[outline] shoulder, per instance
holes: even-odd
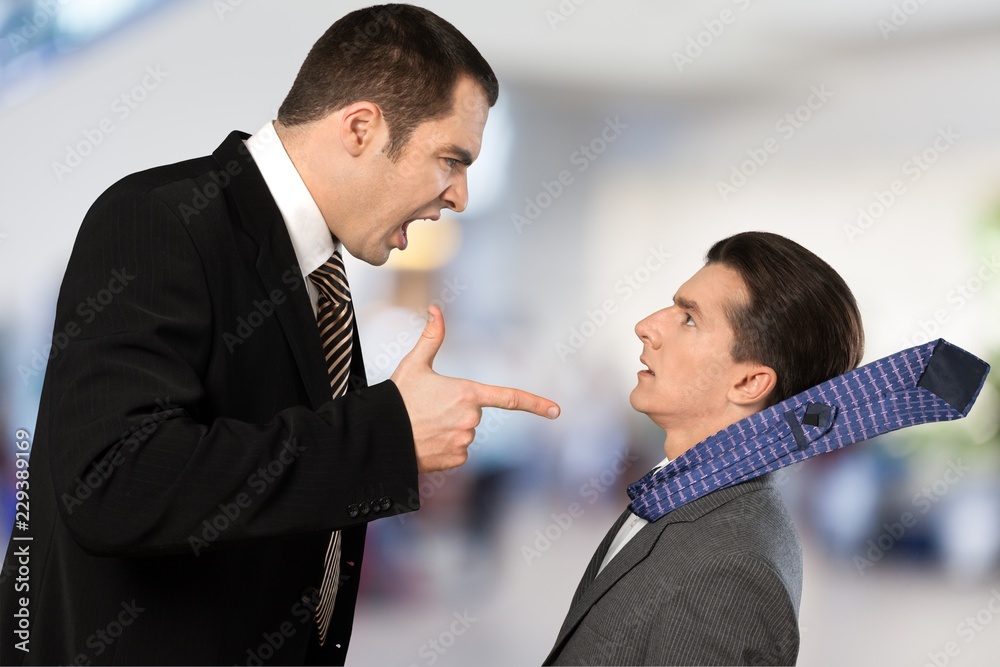
[[[728,543],[739,544],[742,548],[756,552],[766,553],[777,544],[799,545],[793,523],[779,492],[770,474],[750,481],[711,493],[689,504],[691,519],[676,524],[677,528],[685,527],[706,548],[722,548]]]
[[[769,573],[780,581],[797,609],[801,593],[802,571],[802,550],[800,540],[779,492],[769,475],[710,494],[690,505],[703,502],[711,508],[700,514],[693,508],[696,515],[692,520],[667,525],[660,537],[654,551],[671,560],[671,567],[693,572],[739,564],[749,567],[748,572]],[[723,493],[724,501],[712,497]]]
[[[204,156],[129,174],[107,188],[92,204],[78,229],[63,284],[78,284],[79,289],[92,289],[85,277],[99,280],[112,269],[134,271],[142,269],[141,274],[160,279],[164,272],[153,267],[168,267],[172,273],[199,271],[208,248],[214,247],[233,233],[230,215],[223,209],[215,208],[213,219],[202,215],[196,224],[188,224],[182,215],[183,207],[188,205],[195,195],[199,182],[218,169],[218,162],[211,156]]]
[[[211,174],[219,171],[219,165],[212,156],[204,156],[166,165],[159,166],[133,173],[123,177],[105,190],[95,201],[88,213],[88,218],[97,213],[125,204],[143,201],[157,201],[176,210],[178,204],[194,199],[198,189],[198,183]]]
[[[94,202],[86,214],[78,234],[78,243],[87,239],[171,238],[218,239],[230,236],[234,214],[227,196],[227,186],[233,178],[212,154],[140,171],[125,176],[106,189]]]

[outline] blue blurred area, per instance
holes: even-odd
[[[119,30],[126,29],[136,21],[146,18],[154,9],[177,0],[1,0],[0,5],[0,35],[5,36],[0,43],[0,91],[9,92],[13,85],[32,86],[35,80],[47,78],[48,70],[59,65],[59,60],[69,57]],[[16,101],[0,93],[0,108]]]
[[[471,207],[456,219],[412,227],[408,252],[377,269],[347,258],[370,381],[385,379],[420,334],[422,309],[432,301],[443,307],[449,333],[434,367],[441,373],[522,388],[555,399],[564,409],[555,423],[487,409],[468,463],[457,471],[421,477],[421,511],[372,523],[350,664],[536,664],[544,658],[593,549],[628,501],[624,488],[662,458],[663,433],[628,405],[641,347],[632,329],[638,320],[669,303],[675,288],[698,269],[711,242],[740,230],[763,229],[787,235],[824,257],[854,288],[866,322],[868,361],[939,336],[1000,364],[1000,95],[1000,9],[993,3],[793,2],[551,2],[469,3],[421,2],[461,28],[489,59],[502,81],[501,101],[491,112],[481,158],[470,172]],[[273,116],[309,46],[331,22],[360,3],[139,2],[99,3],[65,1],[51,6],[74,12],[72,21],[51,20],[27,45],[12,39],[45,3],[0,2],[0,92],[5,214],[0,224],[0,363],[0,475],[3,485],[0,533],[6,543],[13,522],[13,433],[34,426],[59,284],[82,216],[101,191],[128,172],[211,152],[231,129],[255,130]],[[1000,377],[994,371],[969,419],[894,433],[776,473],[806,548],[800,664],[933,664],[988,665],[1000,652],[1000,626],[989,606],[1000,589]],[[734,21],[715,23],[727,9]],[[150,68],[163,77],[148,85]]]

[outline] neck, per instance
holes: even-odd
[[[309,143],[308,130],[299,126],[288,127],[275,120],[273,124],[277,135],[284,149],[296,170],[302,178],[308,188],[312,191],[310,186],[312,167],[310,163],[307,147]]]
[[[696,424],[659,424],[665,431],[664,452],[672,461],[697,444],[709,437],[758,411],[752,408],[748,409],[737,406],[731,406],[715,420],[703,419]]]
[[[334,175],[339,173],[332,154],[317,154],[313,146],[330,144],[328,138],[322,134],[323,128],[314,122],[289,127],[275,120],[274,125],[275,131],[291,161],[313,199],[317,204],[332,233],[337,239],[341,237],[331,225],[331,220],[342,220],[341,209],[337,208],[346,198],[341,196],[335,196],[328,190],[329,183],[342,181]]]
[[[697,444],[716,431],[702,435],[692,432],[684,432],[677,429],[672,429],[667,432],[664,443],[664,451],[666,456],[673,460],[685,453],[690,448]]]

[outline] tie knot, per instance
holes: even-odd
[[[317,287],[323,293],[332,301],[339,303],[345,303],[350,301],[350,292],[343,260],[339,248],[324,264],[309,274],[309,278]]]

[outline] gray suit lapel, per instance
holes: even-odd
[[[575,606],[593,582],[597,574],[599,568],[614,539],[621,527],[631,514],[630,510],[626,509],[618,518],[606,534],[602,541],[595,552],[585,571],[571,603],[571,608]]]
[[[685,520],[681,512],[685,506],[642,528],[610,562],[604,570],[597,574],[599,568],[615,536],[631,512],[626,510],[606,537],[590,562],[575,596],[548,660],[554,659],[564,642],[572,633],[586,614],[616,582],[647,557],[667,525]]]
[[[593,606],[626,574],[648,556],[666,528],[672,524],[693,521],[742,494],[772,485],[770,474],[737,485],[711,493],[677,509],[641,529],[612,560],[604,570],[596,574],[614,538],[630,513],[628,509],[622,514],[605,537],[591,561],[578,588],[553,648],[543,664],[550,664],[562,649],[565,642]]]

